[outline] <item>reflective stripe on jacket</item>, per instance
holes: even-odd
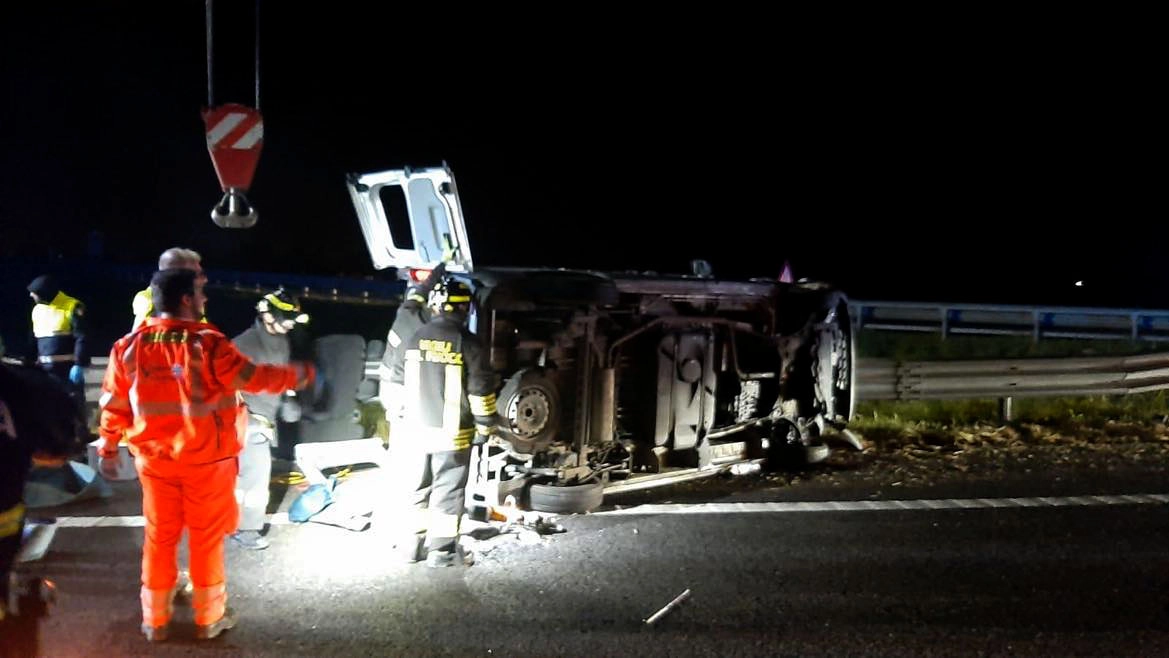
[[[38,361],[42,363],[58,363],[74,361],[86,367],[89,363],[89,357],[85,350],[84,329],[81,325],[81,317],[84,312],[84,305],[76,299],[61,291],[49,302],[36,303],[31,314],[33,335],[36,341]]]
[[[25,509],[24,504],[18,504],[6,510],[0,510],[0,539],[15,535],[21,532],[22,524],[24,517]]]
[[[477,430],[484,433],[496,423],[495,376],[487,367],[486,359],[476,337],[458,323],[445,316],[439,316],[403,342],[404,360],[393,368],[390,382],[404,386],[406,434],[423,443],[430,452],[468,449]]]
[[[51,302],[45,303],[39,303],[34,306],[32,313],[33,333],[36,338],[42,338],[60,335],[71,335],[73,328],[73,313],[80,301],[63,293],[59,292]]]
[[[420,303],[417,299],[409,298],[398,309],[393,323],[387,335],[387,344],[379,371],[379,376],[383,381],[388,382],[395,364],[401,364],[405,353],[404,343],[429,322],[431,313],[424,303]]]

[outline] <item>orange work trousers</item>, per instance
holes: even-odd
[[[144,623],[157,627],[169,623],[178,575],[177,551],[184,527],[188,531],[190,579],[194,589],[192,603],[196,624],[205,625],[213,623],[223,616],[226,603],[224,539],[237,528],[239,513],[234,493],[239,461],[233,457],[219,461],[197,465],[184,464],[165,458],[135,459],[143,494],[143,511],[146,523],[142,565],[142,602]]]

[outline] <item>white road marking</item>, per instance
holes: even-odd
[[[131,527],[144,527],[146,521],[142,515],[136,516],[110,516],[88,517],[58,517],[55,524],[60,528]],[[269,522],[272,525],[291,525],[286,513],[277,513],[271,515]]]
[[[1169,494],[1138,494],[1134,495],[1102,495],[1058,497],[949,499],[831,501],[805,502],[672,504],[644,505],[635,507],[594,512],[593,516],[632,515],[760,513],[789,513],[926,510],[1062,507],[1093,507],[1117,505],[1169,504]],[[146,524],[143,516],[102,516],[98,517],[59,517],[56,525],[61,528],[128,527],[142,527]],[[274,526],[293,525],[285,512],[271,515],[269,523]]]

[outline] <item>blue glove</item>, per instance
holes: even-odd
[[[76,364],[71,367],[69,374],[69,379],[71,383],[77,386],[84,386],[85,382],[84,375],[84,370],[82,366]]]

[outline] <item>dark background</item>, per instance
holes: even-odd
[[[398,3],[263,3],[260,22],[261,106],[265,120],[265,146],[249,196],[260,212],[260,224],[249,232],[218,229],[207,215],[221,195],[205,145],[200,110],[207,100],[204,2],[65,2],[7,9],[0,33],[0,258],[84,258],[92,231],[101,232],[104,260],[146,264],[172,244],[201,250],[208,268],[349,276],[374,275],[344,184],[344,173],[449,163],[457,176],[476,264],[686,271],[691,258],[706,258],[723,277],[776,276],[788,260],[798,277],[825,278],[857,298],[1168,307],[1161,257],[1167,235],[1162,185],[1162,72],[1141,34],[1130,33],[1140,18],[1090,15],[772,15],[734,6],[657,9],[638,16],[634,7],[531,7],[483,12],[436,5],[409,10]],[[254,3],[215,3],[215,102],[253,103]]]

